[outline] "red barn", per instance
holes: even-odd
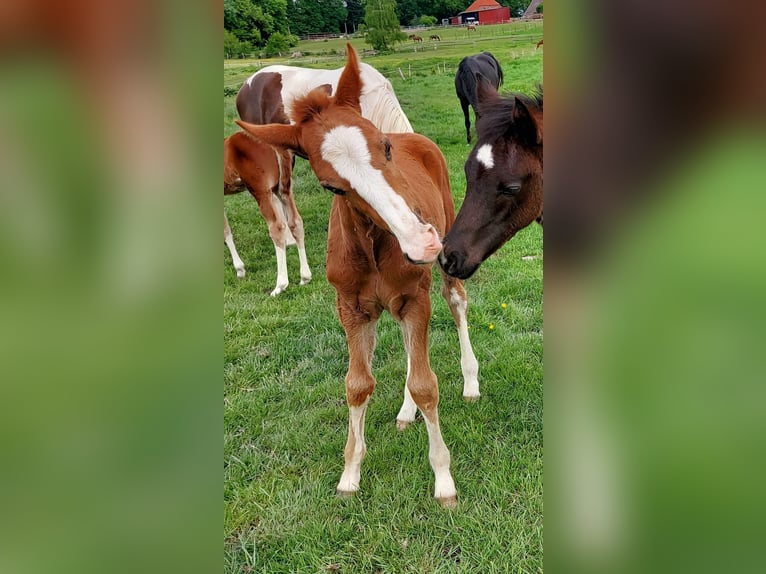
[[[452,25],[471,24],[492,24],[510,21],[510,8],[502,6],[495,0],[475,0],[472,4],[457,16],[452,18]]]

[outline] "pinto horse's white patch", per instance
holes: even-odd
[[[492,169],[494,166],[494,160],[493,156],[492,147],[490,144],[482,144],[477,151],[476,156],[477,160],[488,170]]]
[[[321,147],[322,158],[331,165],[338,175],[347,180],[359,196],[370,205],[386,223],[399,242],[404,253],[414,261],[433,261],[442,248],[436,231],[432,225],[421,223],[404,200],[390,185],[381,171],[373,167],[367,142],[361,129],[355,126],[340,126],[332,129],[325,134]]]

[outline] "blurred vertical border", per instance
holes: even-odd
[[[766,495],[762,485],[766,447],[766,256],[763,219],[766,212],[766,38],[766,4],[753,0],[739,2],[678,0],[656,3],[633,0],[550,2],[546,9],[545,75],[548,123],[546,155],[545,372],[545,567],[548,572],[658,573],[761,572],[765,569]]]
[[[220,92],[222,9],[221,3],[135,0],[30,0],[0,4],[0,458],[0,572],[208,572],[220,569],[222,415],[221,400],[221,307],[220,194],[213,192],[220,183]]]

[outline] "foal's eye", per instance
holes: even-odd
[[[519,193],[521,189],[521,184],[511,184],[509,185],[505,185],[500,188],[500,192],[504,195],[514,195]]]
[[[391,143],[387,140],[386,139],[384,146],[385,144],[385,156],[387,161],[391,161]]]

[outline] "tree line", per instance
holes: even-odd
[[[420,25],[431,25],[456,15],[470,5],[471,0],[373,0],[224,0],[224,53],[230,57],[261,51],[266,57],[285,52],[297,44],[298,36],[325,33],[355,33],[359,31],[372,36],[389,34],[392,42],[402,39],[394,34],[394,27]],[[497,0],[501,5],[510,7],[512,17],[520,15],[529,4],[529,0]],[[375,49],[388,48],[390,43],[369,42]]]

